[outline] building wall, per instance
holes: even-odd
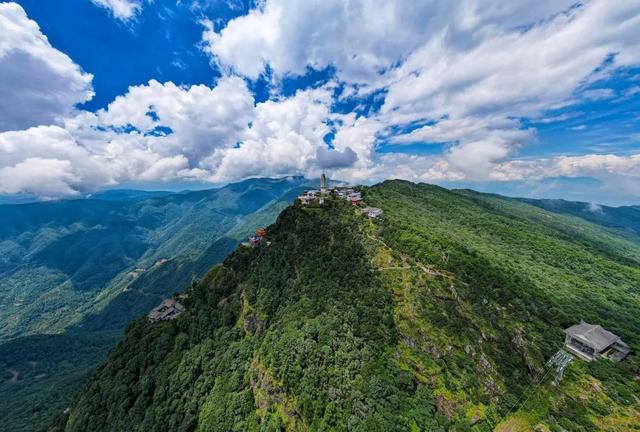
[[[569,335],[566,335],[565,340],[565,346],[569,347],[573,352],[577,352],[587,360],[591,360],[595,359],[598,355],[597,350],[593,347],[588,345],[583,342],[573,338]]]

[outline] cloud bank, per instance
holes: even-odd
[[[624,154],[596,153],[519,156],[540,140],[536,124],[547,124],[572,118],[571,107],[579,103],[612,99],[617,93],[600,85],[621,71],[631,71],[640,66],[640,3],[593,0],[576,5],[570,1],[457,2],[431,1],[324,0],[320,1],[266,0],[247,14],[224,22],[203,18],[202,50],[223,76],[213,85],[184,86],[155,80],[131,87],[104,109],[89,113],[73,107],[92,97],[91,76],[49,43],[19,5],[0,3],[0,63],[8,96],[14,90],[16,109],[0,100],[0,143],[0,193],[28,192],[47,197],[80,194],[102,186],[124,182],[193,180],[222,183],[254,176],[317,175],[325,168],[333,177],[365,182],[394,177],[431,182],[456,181],[503,182],[587,176],[602,180],[604,187],[624,189],[640,199],[640,155],[633,151]],[[140,1],[93,0],[124,21],[135,17],[143,7]],[[284,80],[308,74],[309,70],[328,71],[328,79],[286,94],[280,91]],[[272,91],[268,100],[258,102],[251,89],[258,80],[267,80]],[[410,154],[415,144],[438,151]],[[15,71],[25,68],[34,77],[20,79]],[[57,90],[47,93],[44,81]],[[635,97],[631,88],[624,97]]]

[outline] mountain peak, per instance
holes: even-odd
[[[371,220],[345,201],[328,198],[324,204],[295,205],[285,209],[267,230],[266,241],[255,247],[239,247],[189,291],[185,311],[175,320],[152,324],[138,320],[59,426],[69,431],[114,427],[123,430],[417,430],[511,430],[518,425],[524,429],[606,430],[606,424],[632,425],[638,409],[638,402],[625,402],[609,389],[618,388],[631,392],[639,386],[631,377],[638,360],[632,356],[620,363],[599,361],[592,367],[578,360],[571,363],[557,389],[551,381],[548,359],[564,345],[563,330],[584,316],[623,337],[633,347],[638,347],[636,301],[626,296],[627,288],[640,279],[637,269],[640,258],[632,243],[592,224],[561,216],[549,222],[544,211],[527,204],[492,196],[474,196],[406,182],[390,181],[364,189],[364,202],[384,210],[384,217]],[[589,383],[598,383],[585,403],[579,389]],[[602,235],[610,238],[607,249],[601,244]],[[606,409],[611,414],[603,418],[594,415]],[[628,302],[606,303],[611,296]],[[589,291],[589,301],[579,301]],[[525,245],[542,245],[535,250]]]

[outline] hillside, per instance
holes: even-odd
[[[227,231],[234,229],[242,220],[303,183],[303,179],[283,180],[255,179],[213,190],[199,191],[141,200],[126,199],[119,201],[97,199],[60,201],[0,206],[0,340],[31,334],[59,332],[81,321],[86,315],[101,309],[137,277],[176,256],[196,261],[214,242],[223,240]],[[221,252],[224,257],[239,239],[232,239]],[[132,312],[134,316],[148,307],[144,304],[141,309]]]
[[[554,212],[577,216],[602,225],[623,229],[628,231],[633,234],[640,235],[640,206],[634,206],[611,207],[602,205],[598,205],[582,202],[575,202],[558,199],[530,199],[518,198],[522,201],[542,208]]]
[[[95,374],[68,414],[58,418],[53,430],[78,431],[306,430],[413,431],[632,431],[640,422],[640,363],[634,354],[621,363],[572,361],[558,387],[550,382],[553,374],[544,362],[563,345],[562,329],[583,319],[599,323],[620,335],[635,351],[640,348],[639,329],[640,243],[615,230],[512,200],[464,191],[455,191],[391,180],[364,190],[366,203],[384,209],[382,221],[369,221],[341,200],[321,207],[287,207],[268,230],[268,243],[255,248],[239,247],[188,291],[187,310],[175,321],[150,324],[142,318],[131,324],[124,339]]]
[[[292,202],[305,180],[295,179],[253,179],[214,190],[172,194],[135,191],[112,191],[96,194],[98,198],[0,206],[0,378],[0,418],[10,419],[4,423],[13,431],[41,431],[54,415],[66,407],[94,369],[117,343],[127,323],[144,314],[174,292],[182,291],[235,248],[237,244],[257,227],[271,223],[282,209]]]

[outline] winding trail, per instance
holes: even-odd
[[[442,272],[431,267],[421,264],[415,264],[417,265],[403,266],[393,266],[387,267],[377,268],[378,271],[389,270],[404,270],[414,268],[418,268],[422,269],[425,273],[434,276],[440,276],[448,278],[453,278],[452,274]],[[370,239],[380,243],[386,248],[392,251],[393,249],[386,244],[383,240],[370,234],[365,232],[365,235]],[[402,260],[406,262],[411,258],[401,253]]]

